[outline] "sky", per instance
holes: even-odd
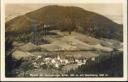
[[[117,23],[121,23],[123,14],[123,5],[120,3],[90,3],[82,4],[76,3],[78,4],[74,3],[70,4],[69,3],[65,4],[60,3],[58,4],[54,3],[54,4],[49,3],[51,4],[47,3],[48,4],[44,3],[46,4],[42,3],[44,4],[28,4],[30,3],[24,4],[19,4],[21,3],[15,4],[9,3],[5,5],[5,12],[6,20],[10,20],[10,19],[15,17],[19,15],[22,15],[26,13],[40,8],[48,5],[55,5],[70,6],[75,6],[80,7],[86,10],[98,13],[99,14],[103,15],[113,20],[114,21],[119,22]]]
[[[77,6],[87,10],[93,11],[100,14],[105,15],[120,15],[120,16],[122,15],[122,11],[123,5],[122,5],[125,0],[4,0],[5,2],[5,4],[13,4],[11,5],[6,5],[6,16],[14,12],[15,13],[26,13],[30,11],[34,10],[47,5],[57,4],[67,6]]]
[[[103,15],[120,15],[120,17],[123,13],[121,12],[123,12],[122,7],[123,9],[123,5],[118,3],[116,4],[103,4],[105,3],[101,4],[102,3],[98,4],[99,3],[95,4],[58,4],[56,5],[71,6],[77,6],[82,8],[86,10],[92,11]],[[53,4],[7,4],[5,8],[6,10],[6,16],[12,13],[12,14],[15,13],[24,13],[35,10],[42,7],[49,5],[55,5]]]
[[[80,2],[84,3],[82,2],[87,3],[121,3],[125,0],[3,0],[7,3],[34,3],[32,2],[37,3],[43,3],[41,2],[45,3],[49,3],[47,2],[53,3],[57,3],[55,2],[60,3],[66,3],[64,2],[69,3],[82,3]]]

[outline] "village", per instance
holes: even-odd
[[[71,58],[65,59],[67,58],[61,58],[58,54],[58,56],[53,58],[51,57],[45,57],[45,58],[41,56],[37,56],[35,60],[34,60],[32,64],[33,64],[35,70],[41,68],[48,68],[52,67],[56,69],[60,69],[64,66],[70,65],[74,65],[73,64],[78,67],[82,65],[85,65],[88,59],[89,58],[78,58],[80,59]],[[91,61],[95,61],[95,57],[93,57],[92,56]],[[70,70],[74,68],[72,66],[72,68]]]

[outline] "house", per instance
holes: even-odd
[[[65,65],[69,63],[70,62],[66,59],[63,59],[61,63],[63,64],[61,65]]]
[[[84,59],[75,59],[75,63],[77,63],[77,65],[81,65],[86,64],[87,59],[86,58]]]
[[[40,59],[42,56],[37,56],[36,60]]]
[[[35,69],[38,69],[39,67],[39,65],[35,62],[32,63]]]
[[[95,57],[93,57],[92,56],[91,61],[95,61]]]

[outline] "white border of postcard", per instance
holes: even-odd
[[[1,0],[1,80],[4,81],[127,81],[127,0]],[[123,3],[123,22],[124,26],[123,33],[124,37],[123,35],[124,41],[124,54],[123,65],[124,63],[123,68],[124,68],[123,71],[124,77],[120,78],[122,77],[118,78],[119,77],[115,78],[117,77],[105,78],[93,78],[95,77],[91,78],[6,78],[5,75],[5,61],[4,63],[5,59],[5,4],[8,3],[21,3],[19,4],[26,3],[86,3],[84,4],[89,3]]]

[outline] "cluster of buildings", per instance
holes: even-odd
[[[58,69],[59,68],[63,66],[70,65],[71,64],[75,64],[79,66],[85,64],[86,64],[87,60],[87,58],[75,59],[76,58],[69,59],[71,58],[68,59],[62,58],[59,56],[58,56],[54,58],[49,57],[45,57],[45,58],[41,56],[37,56],[37,57],[33,63],[32,63],[35,69],[36,67],[37,69],[43,66],[43,65],[50,66],[51,66]],[[93,58],[93,60],[94,60],[94,59]]]

